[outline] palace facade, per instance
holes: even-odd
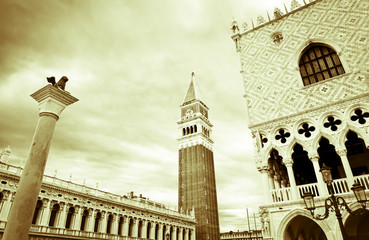
[[[323,214],[325,210],[325,200],[330,194],[320,172],[321,166],[326,165],[332,169],[333,180],[332,185],[334,194],[343,198],[355,214],[361,212],[362,207],[356,200],[350,188],[355,181],[365,187],[366,194],[369,195],[369,20],[369,0],[320,0],[300,1],[292,0],[291,6],[282,10],[275,8],[273,16],[266,19],[260,16],[250,29],[246,23],[240,28],[235,20],[232,25],[233,39],[241,60],[241,72],[243,79],[248,112],[248,123],[253,136],[255,151],[256,166],[262,177],[265,200],[265,204],[260,207],[260,213],[265,239],[341,239],[340,227],[334,213],[324,220],[315,220],[305,207],[302,197],[306,192],[310,192],[315,196],[316,214]],[[346,210],[342,210],[344,228],[351,239],[369,239],[369,210],[357,215],[351,214]]]

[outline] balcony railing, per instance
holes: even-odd
[[[46,226],[32,225],[30,230],[30,234],[35,235],[42,234],[47,234],[49,233],[58,235],[62,235],[65,237],[69,236],[78,237],[85,237],[93,239],[102,239],[121,240],[144,240],[149,238],[143,238],[133,237],[123,236],[98,232],[89,232],[85,231],[75,230],[60,228]]]
[[[282,188],[278,189],[274,189],[270,191],[273,203],[284,202],[295,200],[302,199],[302,195],[306,192],[310,192],[316,196],[322,196],[322,191],[323,190],[319,189],[318,183],[308,184],[300,185],[296,187],[297,199],[293,199],[293,197],[291,193],[292,191],[291,187]],[[341,194],[348,193],[352,192],[348,183],[349,182],[347,178],[337,179],[333,180],[332,185],[334,194]],[[363,186],[364,186],[366,190],[369,190],[369,174],[365,175],[355,176],[354,179],[355,182],[359,182]]]

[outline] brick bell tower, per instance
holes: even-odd
[[[203,102],[195,82],[195,74],[192,72],[192,78],[183,102],[181,106],[181,120],[177,122],[180,130],[179,147],[179,180],[178,201],[179,211],[186,212],[194,210],[197,222],[196,229],[196,240],[220,240],[217,198],[213,155],[212,148],[213,142],[210,137],[212,125],[208,119],[208,112],[209,108]]]

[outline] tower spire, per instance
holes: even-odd
[[[202,97],[196,82],[195,78],[195,74],[193,71],[191,74],[191,81],[184,99],[183,101],[183,105],[184,104],[191,101],[196,100],[201,100],[202,102]]]

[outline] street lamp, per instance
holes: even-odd
[[[314,201],[314,196],[311,192],[307,192],[302,196],[307,210],[309,210],[314,219],[321,220],[326,219],[329,215],[329,210],[331,209],[335,212],[337,220],[338,220],[343,239],[343,240],[347,240],[349,239],[343,225],[342,216],[340,209],[346,209],[350,214],[354,214],[356,215],[364,213],[366,208],[367,197],[365,193],[365,188],[357,182],[354,183],[351,189],[354,193],[357,200],[362,206],[362,210],[358,214],[353,212],[348,206],[346,202],[342,197],[338,196],[338,197],[334,195],[334,191],[332,185],[333,180],[331,172],[331,168],[324,164],[320,170],[322,174],[324,181],[327,185],[330,195],[325,201],[325,210],[324,214],[320,214],[314,215],[315,206]]]

